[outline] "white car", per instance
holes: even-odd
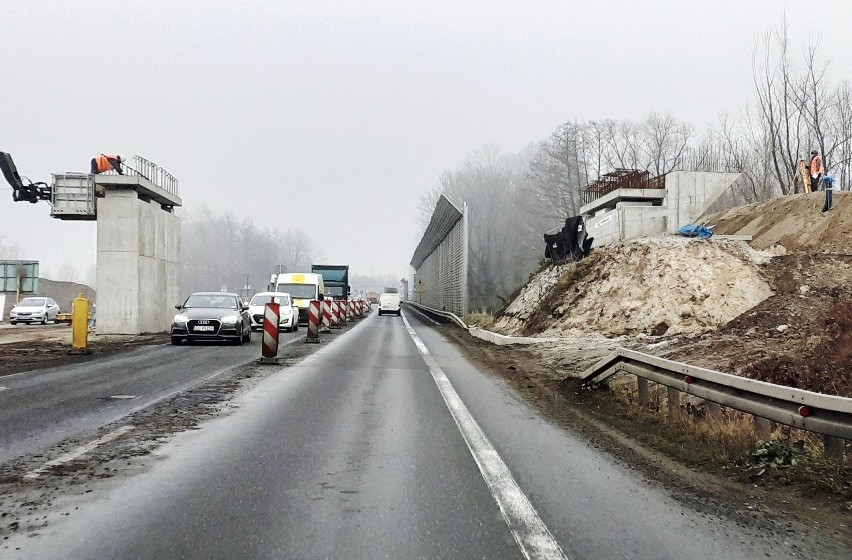
[[[400,297],[398,293],[383,293],[379,296],[378,307],[378,315],[389,314],[395,314],[400,317],[401,313],[400,302]]]
[[[45,324],[49,321],[55,321],[56,317],[61,311],[56,301],[51,298],[45,297],[27,297],[22,300],[10,310],[9,322],[13,325],[17,324],[18,322],[27,323],[33,322]]]
[[[261,292],[253,296],[249,303],[249,313],[251,321],[251,328],[255,330],[259,330],[263,328],[265,308],[267,303],[274,301],[279,304],[279,329],[285,332],[298,331],[298,308],[288,293],[278,292]]]

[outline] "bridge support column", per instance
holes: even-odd
[[[96,326],[98,334],[132,334],[166,332],[169,327],[175,304],[179,303],[179,270],[180,220],[169,207],[142,199],[135,188],[117,188],[104,185],[103,196],[97,203],[97,300]]]

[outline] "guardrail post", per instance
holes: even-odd
[[[639,404],[642,406],[646,406],[650,403],[649,394],[649,384],[648,380],[637,376],[638,396]]]
[[[823,436],[824,452],[827,458],[841,462],[843,461],[846,443],[844,439],[827,436]]]
[[[721,405],[715,402],[709,401],[705,401],[707,413],[709,417],[715,417],[717,418],[721,416],[722,412]]]
[[[667,387],[667,396],[669,419],[672,420],[680,416],[681,409],[680,408],[681,392],[675,388]]]
[[[757,437],[761,440],[768,441],[770,438],[773,431],[773,426],[771,421],[767,419],[756,416],[753,416],[754,430]]]

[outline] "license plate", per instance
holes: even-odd
[[[207,331],[211,332],[215,330],[215,327],[211,325],[212,326],[196,326],[194,329],[195,332],[203,332]]]

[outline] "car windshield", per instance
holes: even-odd
[[[16,305],[23,306],[40,307],[44,306],[46,302],[46,298],[25,298]]]
[[[221,295],[202,295],[194,294],[187,299],[183,307],[186,308],[207,308],[230,309],[237,309],[236,299],[232,296]]]
[[[289,295],[280,295],[276,296],[268,295],[256,295],[251,299],[250,305],[255,306],[263,306],[270,302],[274,299],[281,305],[287,306],[290,305]]]
[[[278,284],[277,289],[288,293],[295,299],[313,299],[317,297],[316,294],[317,290],[315,284]]]

